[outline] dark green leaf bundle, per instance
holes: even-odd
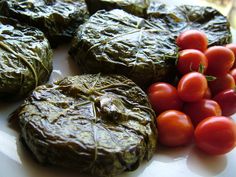
[[[199,30],[204,32],[207,36],[209,41],[209,46],[216,45],[223,45],[232,42],[232,36],[230,30],[230,25],[226,17],[221,14],[220,12],[215,9],[210,7],[196,6],[189,5],[175,6],[174,7],[163,4],[156,2],[152,2],[147,12],[148,20],[153,23],[162,25],[172,33],[176,37],[182,32],[186,30],[193,29]]]
[[[232,42],[232,36],[230,30],[230,25],[226,17],[221,14],[220,12],[213,8],[193,5],[171,6],[166,5],[162,3],[154,1],[149,2],[149,0],[86,0],[87,5],[89,10],[92,14],[101,9],[110,10],[118,8],[122,9],[127,12],[144,18],[156,24],[160,25],[164,27],[168,30],[176,37],[182,32],[189,29],[196,29],[205,32],[209,40],[209,45],[223,45]]]
[[[48,38],[52,45],[57,45],[58,41],[60,43],[66,39],[71,39],[74,33],[78,26],[84,22],[88,15],[88,14],[85,2],[82,0],[20,0],[22,1],[16,0],[0,0],[0,14],[6,16],[14,18],[29,25],[34,26],[42,30]]]
[[[77,61],[82,72],[89,73],[96,73],[100,72],[107,73],[122,74],[128,77],[138,84],[139,86],[144,87],[155,81],[160,81],[167,80],[175,76],[175,62],[178,56],[177,55],[178,50],[175,43],[175,40],[169,31],[164,28],[161,24],[154,24],[142,18],[137,17],[117,9],[108,12],[104,10],[99,11],[92,16],[90,18],[87,22],[79,27],[77,34],[72,43],[70,53],[76,61]]]
[[[50,47],[49,43],[42,32],[35,28],[31,27],[23,26],[19,25],[17,21],[4,17],[0,17],[0,99],[17,99],[21,98],[25,96],[37,86],[47,81],[50,75],[52,68],[52,51]]]
[[[76,169],[80,172],[89,173],[95,176],[113,176],[123,172],[135,170],[143,160],[147,160],[151,158],[156,149],[157,134],[154,120],[155,115],[149,103],[145,93],[133,82],[125,77],[116,75],[98,75],[84,75],[69,77],[50,85],[43,85],[36,88],[32,94],[16,112],[14,116],[19,118],[22,135],[25,142],[31,150],[39,162],[63,167]]]

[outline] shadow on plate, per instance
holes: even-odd
[[[226,168],[227,164],[227,160],[226,155],[216,156],[214,156],[208,155],[202,152],[195,147],[193,148],[192,148],[187,159],[187,165],[190,170],[196,174],[201,175],[199,176],[210,177],[215,176],[221,173]]]
[[[67,76],[72,76],[81,74],[80,73],[79,68],[76,62],[69,56],[68,51],[69,49],[69,45],[62,45],[55,49],[54,48],[53,65],[53,70],[49,80],[49,83],[62,79]]]

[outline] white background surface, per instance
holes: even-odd
[[[197,177],[201,176],[206,177],[211,177],[215,176],[222,177],[236,177],[236,149],[226,155],[220,156],[208,156],[200,152],[193,145],[185,148],[172,148],[174,149],[159,148],[151,161],[145,163],[134,172],[125,173],[118,177]],[[80,175],[74,172],[67,171],[62,169],[55,169],[42,166],[35,161],[29,151],[20,143],[17,131],[8,124],[8,116],[21,102],[12,104],[6,103],[0,103],[0,177],[76,177],[85,177],[85,175]],[[54,59],[54,70],[50,81],[56,80],[68,75],[74,75],[78,74],[78,69],[74,62],[69,57],[67,53],[68,47],[66,46],[62,46],[55,50]],[[236,120],[236,115],[234,115],[234,119]],[[236,44],[236,39],[233,40]],[[234,31],[234,38],[236,35]]]

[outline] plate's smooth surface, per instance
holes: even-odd
[[[214,157],[204,154],[197,150],[194,146],[189,146],[191,147],[167,149],[159,149],[151,161],[145,163],[135,171],[118,176],[121,177],[175,177],[197,177],[201,176],[206,177],[211,177],[215,176],[222,177],[236,177],[236,149],[226,155]],[[2,102],[4,103],[0,103],[0,177],[85,177],[85,175],[80,175],[66,170],[47,167],[43,167],[34,160],[32,154],[23,146],[19,140],[19,134],[15,129],[8,124],[8,115],[22,102],[11,104]],[[78,74],[78,69],[76,65],[69,57],[67,53],[68,47],[66,46],[62,46],[55,50],[54,59],[54,70],[50,82],[61,78],[68,75],[74,75]],[[236,37],[236,32],[234,31],[232,36]],[[236,114],[232,117],[236,120]],[[236,38],[233,40],[236,44]]]

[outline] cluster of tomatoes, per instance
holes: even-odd
[[[158,115],[156,120],[159,133],[159,140],[162,145],[173,147],[186,145],[194,141],[198,148],[207,153],[215,155],[225,154],[233,149],[236,144],[236,126],[233,119],[230,116],[236,113],[236,88],[235,84],[236,80],[236,44],[229,44],[225,46],[218,46],[208,47],[208,41],[205,34],[196,30],[188,30],[179,35],[176,42],[180,49],[177,67],[180,76],[176,87],[168,83],[161,82],[152,84],[147,91],[150,102]]]

